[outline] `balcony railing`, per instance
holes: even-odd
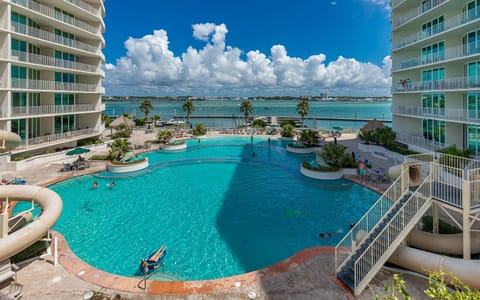
[[[396,138],[397,141],[410,145],[419,147],[425,149],[434,151],[438,149],[444,148],[446,147],[445,143],[440,142],[427,139],[426,139],[422,136],[420,136],[408,134],[397,133]]]
[[[13,3],[18,4],[41,14],[58,20],[62,22],[90,32],[95,34],[98,32],[97,28],[87,23],[71,17],[39,3],[31,0],[11,0]]]
[[[95,15],[98,15],[99,10],[90,5],[83,1],[79,0],[66,0],[69,2],[91,13]]]
[[[402,3],[406,1],[407,0],[392,0],[391,3],[392,8],[395,8],[396,7]]]
[[[426,4],[420,5],[414,9],[398,17],[393,19],[392,22],[394,28],[397,28],[411,20],[421,15],[426,13],[437,6],[446,2],[451,1],[449,0],[433,0]],[[398,1],[392,1],[395,2],[400,2]]]
[[[45,144],[51,144],[67,139],[76,138],[85,135],[90,135],[96,132],[94,128],[89,128],[85,129],[65,132],[56,134],[52,134],[39,137],[22,140],[21,144],[15,150],[26,149],[30,147]]]
[[[428,38],[432,36],[465,24],[471,22],[480,18],[480,11],[475,11],[475,13],[466,14],[462,13],[446,19],[444,22],[431,27],[428,31],[426,30],[414,33],[409,36],[399,40],[392,46],[392,50],[396,50],[407,46],[417,42]]]
[[[100,92],[100,89],[98,85],[92,84],[72,83],[60,82],[41,80],[32,80],[12,78],[11,80],[12,84],[12,88],[17,89],[35,90],[56,91],[62,91],[85,92]]]
[[[99,48],[92,45],[67,38],[54,34],[50,32],[22,24],[21,23],[12,21],[11,23],[11,27],[14,32],[27,35],[36,38],[51,42],[78,49],[86,51],[93,53],[98,53]]]
[[[12,107],[12,116],[16,117],[21,116],[44,115],[58,114],[73,113],[93,111],[96,111],[96,106],[93,104],[78,104],[74,105],[50,105],[19,107]]]
[[[458,90],[466,90],[471,89],[480,90],[480,80],[475,79],[467,77],[461,77],[459,78],[451,78],[443,80],[438,80],[426,81],[403,83],[404,84],[399,83],[392,86],[394,92],[400,93],[403,92],[433,91]]]
[[[39,55],[21,51],[12,50],[11,59],[17,61],[48,66],[59,68],[73,69],[75,70],[91,72],[97,73],[101,71],[97,66],[93,65],[60,59],[55,58],[50,56]]]
[[[411,68],[418,66],[449,60],[464,58],[473,55],[480,54],[480,48],[475,42],[470,44],[446,48],[445,52],[436,54],[434,58],[433,54],[428,57],[417,56],[417,57],[405,59],[400,61],[393,66],[392,70],[395,71]]]
[[[432,108],[417,106],[409,106],[394,104],[392,104],[391,110],[393,114],[412,116],[421,117],[433,118],[448,121],[455,121],[469,123],[480,124],[480,112],[475,111],[471,111],[464,109],[458,108]]]

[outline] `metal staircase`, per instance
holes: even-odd
[[[431,205],[431,191],[430,176],[426,177],[418,187],[414,189],[408,187],[408,171],[404,171],[399,177],[337,246],[335,250],[336,268],[336,276],[352,290],[355,295],[359,295],[372,279],[391,255],[407,236]]]

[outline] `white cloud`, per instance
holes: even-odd
[[[317,95],[323,92],[334,95],[388,95],[390,91],[391,77],[390,78],[391,60],[389,56],[385,57],[382,66],[360,62],[352,58],[339,57],[326,65],[326,56],[322,54],[313,55],[305,59],[289,56],[286,48],[282,45],[273,45],[269,55],[253,50],[246,53],[241,49],[227,45],[225,41],[228,30],[225,24],[218,25],[210,23],[193,25],[193,38],[206,43],[200,50],[190,47],[178,57],[169,48],[169,42],[167,32],[163,30],[155,30],[152,35],[147,35],[139,39],[130,37],[125,43],[126,55],[116,60],[115,64],[107,63],[104,67],[106,74],[104,82],[108,95],[182,95],[215,96],[298,95]]]
[[[368,4],[372,4],[376,6],[379,6],[388,10],[390,10],[390,0],[361,0],[364,2]]]

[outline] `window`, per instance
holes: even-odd
[[[61,116],[55,116],[55,121],[54,119],[55,127],[55,132],[56,134],[70,131],[74,131],[76,126],[75,125],[75,115],[65,115]]]
[[[468,79],[469,88],[470,87],[475,87],[479,86],[480,82],[480,61],[475,61],[477,62],[469,62],[465,67],[465,74]]]
[[[422,71],[422,85],[424,90],[431,89],[443,89],[444,87],[445,72],[444,68],[437,68],[435,69]]]
[[[472,150],[473,151],[475,156],[478,156],[480,153],[480,126],[476,125],[472,125],[471,124],[467,125],[467,143],[468,149]]]
[[[433,44],[426,47],[422,48],[422,64],[426,64],[439,61],[445,60],[445,47],[444,42],[440,42],[440,43]]]
[[[445,20],[444,16],[440,16],[440,17],[434,19],[422,25],[422,38],[425,38],[443,31],[445,28],[444,22]]]
[[[478,17],[480,14],[480,0],[476,0],[472,1],[469,1],[466,6],[465,11],[465,17],[467,21],[474,20],[472,19],[478,18]]]
[[[16,39],[12,39],[11,42],[11,49],[15,51],[17,51],[26,52],[27,44],[25,41],[18,40]]]
[[[422,110],[424,115],[428,115],[443,116],[445,115],[445,94],[443,93],[435,93],[431,94],[423,94],[422,97]]]
[[[445,121],[434,120],[430,119],[424,119],[423,122],[423,135],[425,139],[437,142],[444,144],[445,142]]]

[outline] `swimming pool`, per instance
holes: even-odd
[[[285,151],[286,142],[272,140],[269,147],[267,140],[255,137],[252,144],[249,137],[230,137],[188,141],[188,151],[171,153],[154,152],[147,154],[151,165],[147,170],[132,176],[121,175],[113,178],[107,173],[79,177],[50,186],[64,200],[64,211],[54,229],[62,233],[75,254],[91,265],[108,272],[126,276],[136,276],[140,259],[165,243],[168,247],[168,253],[165,259],[165,273],[160,272],[151,278],[167,280],[196,280],[220,278],[247,272],[271,265],[291,256],[302,249],[320,245],[334,245],[349,228],[349,222],[358,220],[377,198],[377,194],[363,187],[344,180],[324,182],[305,178],[299,172],[301,161],[314,159],[313,155],[292,155]],[[341,234],[326,239],[319,238],[319,232],[337,232]],[[106,186],[114,179],[116,183],[115,188],[110,189]],[[100,184],[97,189],[91,189],[94,179]]]

